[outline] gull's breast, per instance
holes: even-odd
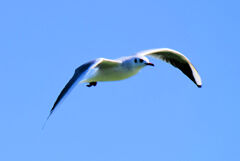
[[[116,81],[126,79],[138,73],[141,68],[133,68],[135,69],[131,68],[130,69],[128,68],[121,68],[118,67],[114,68],[108,68],[103,70],[99,70],[95,73],[97,74],[88,80],[89,81]]]

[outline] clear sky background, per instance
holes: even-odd
[[[8,0],[0,2],[0,71],[1,75],[0,84],[0,110],[0,160],[9,161],[161,161],[240,161],[240,93],[239,42],[240,14],[239,9],[240,3],[236,0],[203,0],[199,1],[185,0],[180,1],[176,0],[124,0],[118,1],[104,0],[94,1],[71,0],[63,1],[59,0],[47,1]],[[129,79],[117,82],[100,83],[94,88],[87,88],[84,84],[75,88],[50,119],[44,130],[41,128],[58,94],[72,76],[75,68],[88,61],[99,57],[103,57],[112,59],[133,54],[141,50],[166,47],[180,51],[190,59],[202,77],[203,87],[200,89],[178,70],[167,63],[151,59],[156,66],[143,69],[139,74]]]

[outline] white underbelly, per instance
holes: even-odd
[[[90,78],[86,81],[88,82],[92,82],[105,81],[116,81],[126,79],[138,73],[140,69],[141,68],[137,69],[133,69],[129,70],[130,69],[119,70],[119,68],[110,68],[112,69],[99,70]]]

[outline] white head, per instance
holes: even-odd
[[[132,65],[138,67],[144,67],[148,65],[150,66],[154,66],[154,64],[150,63],[147,57],[143,56],[135,56],[130,59]]]

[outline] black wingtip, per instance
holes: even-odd
[[[201,89],[202,85],[197,85],[199,89],[200,87]]]
[[[50,117],[53,112],[52,110],[51,110],[43,125],[42,128],[43,131],[45,127],[47,122],[48,121]]]

